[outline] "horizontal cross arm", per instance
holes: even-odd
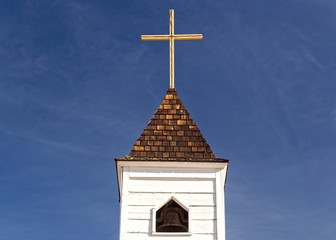
[[[153,41],[168,40],[170,39],[170,36],[168,35],[141,35],[141,40],[144,41]]]
[[[141,35],[141,40],[146,41],[155,41],[166,40],[170,40],[170,38],[173,38],[175,40],[201,40],[203,39],[203,35],[201,34],[176,34],[172,35]]]
[[[203,39],[203,35],[201,34],[174,34],[174,40],[201,40]]]

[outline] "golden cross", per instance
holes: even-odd
[[[175,34],[174,31],[174,10],[170,8],[169,12],[170,16],[169,35],[141,35],[141,40],[146,41],[152,41],[169,40],[170,46],[170,88],[174,88],[174,41],[177,40],[202,40],[203,36],[202,34]]]

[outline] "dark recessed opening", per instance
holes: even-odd
[[[158,210],[156,213],[156,232],[188,232],[188,211],[187,211],[176,202],[172,199]]]

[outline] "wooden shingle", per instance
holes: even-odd
[[[173,161],[225,161],[225,159],[216,158],[214,154],[187,110],[180,99],[175,88],[169,88],[163,100],[139,138],[135,143],[129,155],[116,159],[119,160],[137,160],[148,161],[155,160],[162,161],[166,160]]]

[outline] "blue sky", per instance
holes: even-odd
[[[216,156],[231,159],[226,189],[226,207],[227,239],[248,240],[330,240],[336,237],[336,46],[336,2],[332,0],[186,0],[182,1],[134,0],[55,0],[45,1],[1,0],[0,22],[0,240],[61,240],[118,239],[119,207],[114,158],[127,155],[169,87],[168,42],[140,42],[140,34],[168,33],[168,10],[175,8],[175,33],[204,33],[203,41],[176,42],[176,87],[182,100],[210,145]]]

